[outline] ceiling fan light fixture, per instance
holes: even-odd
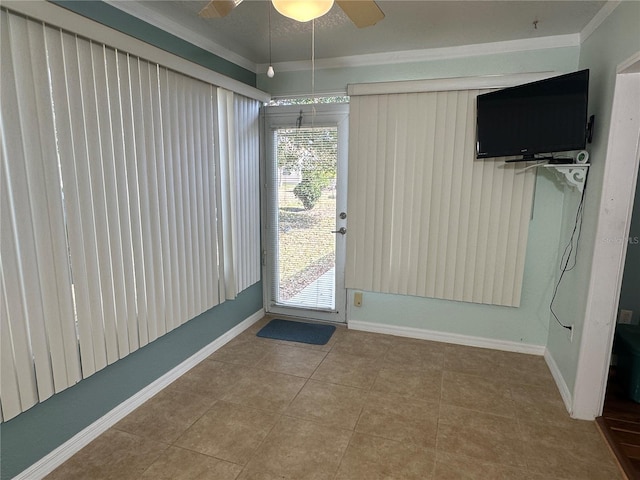
[[[278,12],[287,17],[300,22],[306,22],[319,17],[327,13],[331,8],[333,6],[334,0],[272,0],[272,4]]]

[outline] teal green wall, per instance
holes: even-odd
[[[633,310],[633,323],[637,324],[640,323],[640,182],[637,183],[633,214],[629,238],[629,242],[625,264],[620,301],[620,309]]]
[[[315,80],[315,92],[345,92],[347,84],[422,79],[458,77],[551,71],[568,72],[575,70],[578,64],[579,46],[550,49],[534,50],[522,52],[485,55],[472,57],[388,65],[372,66],[350,68],[316,69]],[[311,91],[311,71],[295,71],[293,72],[277,72],[271,80],[263,74],[258,75],[257,88],[270,92],[273,96],[308,95]]]
[[[620,3],[595,32],[584,41],[580,49],[579,68],[590,68],[590,113],[596,115],[594,141],[589,147],[591,165],[585,202],[584,219],[576,267],[566,275],[558,294],[557,311],[562,321],[575,327],[572,342],[565,330],[551,322],[547,346],[571,392],[574,388],[590,278],[595,272],[591,272],[591,261],[596,240],[597,219],[603,182],[603,170],[606,154],[617,65],[640,50],[640,36],[637,29],[640,24],[640,2],[633,1]],[[577,191],[565,195],[563,222],[565,229],[557,248],[563,248],[569,237],[579,199]]]
[[[205,67],[251,86],[256,87],[256,74],[231,62],[162,30],[99,0],[49,0],[51,2],[131,36]]]
[[[0,425],[0,434],[2,442],[1,463],[1,479],[9,479],[21,472],[117,406],[206,346],[226,332],[262,308],[262,283],[258,282],[244,291],[234,300],[228,301],[211,309],[133,353],[12,419]]]

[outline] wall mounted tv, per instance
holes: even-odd
[[[587,138],[587,113],[589,69],[576,72],[480,95],[477,98],[477,131],[476,154],[477,158],[486,158],[508,156],[522,156],[522,160],[537,160],[536,155],[585,149]]]

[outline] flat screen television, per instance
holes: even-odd
[[[587,113],[589,69],[479,95],[477,99],[477,125],[476,158],[486,158],[508,156],[522,156],[522,160],[534,160],[536,155],[585,149],[587,137]]]

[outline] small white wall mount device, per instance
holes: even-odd
[[[585,164],[587,163],[589,158],[589,153],[585,150],[583,150],[579,152],[578,153],[575,160],[577,164]]]

